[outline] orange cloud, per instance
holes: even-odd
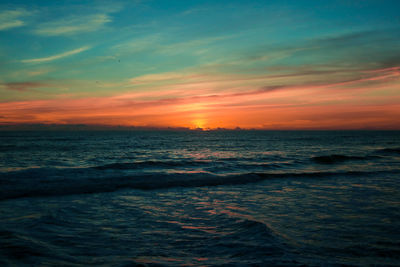
[[[209,76],[192,74],[186,75],[170,74],[143,77],[130,80],[137,86],[155,86],[150,91],[139,90],[107,97],[97,97],[73,99],[60,99],[25,101],[19,101],[0,103],[0,123],[39,123],[120,125],[207,128],[234,128],[238,126],[244,128],[289,129],[332,129],[343,128],[347,129],[370,128],[400,128],[400,95],[395,88],[399,88],[399,68],[386,69],[361,72],[361,76],[350,79],[346,77],[339,81],[335,78],[323,83],[317,81],[305,83],[299,82],[298,76],[284,84],[277,85],[271,76],[234,77],[211,75],[208,83],[205,79]]]

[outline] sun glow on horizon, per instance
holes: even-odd
[[[192,126],[189,128],[194,129],[205,129],[210,127],[207,127],[207,120],[202,116],[198,118],[197,118],[192,121],[191,122]]]

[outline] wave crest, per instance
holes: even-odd
[[[220,175],[205,173],[158,173],[118,176],[102,176],[99,171],[77,170],[73,172],[65,170],[43,170],[42,175],[39,175],[39,169],[34,169],[31,176],[29,171],[11,172],[7,175],[0,176],[0,200],[25,197],[63,196],[66,195],[111,192],[123,189],[154,190],[175,187],[197,187],[208,186],[231,185],[254,183],[269,179],[298,178],[325,178],[335,176],[365,176],[377,174],[370,172],[310,172],[288,173],[253,173],[226,175]]]
[[[103,165],[93,167],[94,169],[101,170],[132,170],[146,168],[151,168],[155,167],[159,168],[178,167],[196,166],[206,164],[208,163],[205,161],[182,160],[178,161],[168,160],[170,161],[164,161],[148,160],[150,161],[145,161],[129,163],[114,163]]]

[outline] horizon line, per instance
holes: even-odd
[[[138,131],[142,130],[165,131],[192,131],[196,132],[203,131],[205,132],[210,131],[400,131],[400,128],[381,127],[383,128],[376,127],[354,128],[317,128],[319,127],[311,128],[271,128],[266,127],[252,128],[237,127],[227,128],[223,127],[207,128],[173,127],[171,126],[149,126],[127,125],[117,125],[95,124],[54,124],[56,123],[49,124],[43,123],[27,124],[0,124],[0,130],[9,131],[82,131]]]

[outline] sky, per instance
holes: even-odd
[[[400,129],[400,1],[342,0],[242,1],[230,0],[196,1],[192,0],[66,1],[43,0],[39,1],[0,1],[0,125],[39,124],[71,124],[201,128],[205,129],[226,128],[277,129]]]

